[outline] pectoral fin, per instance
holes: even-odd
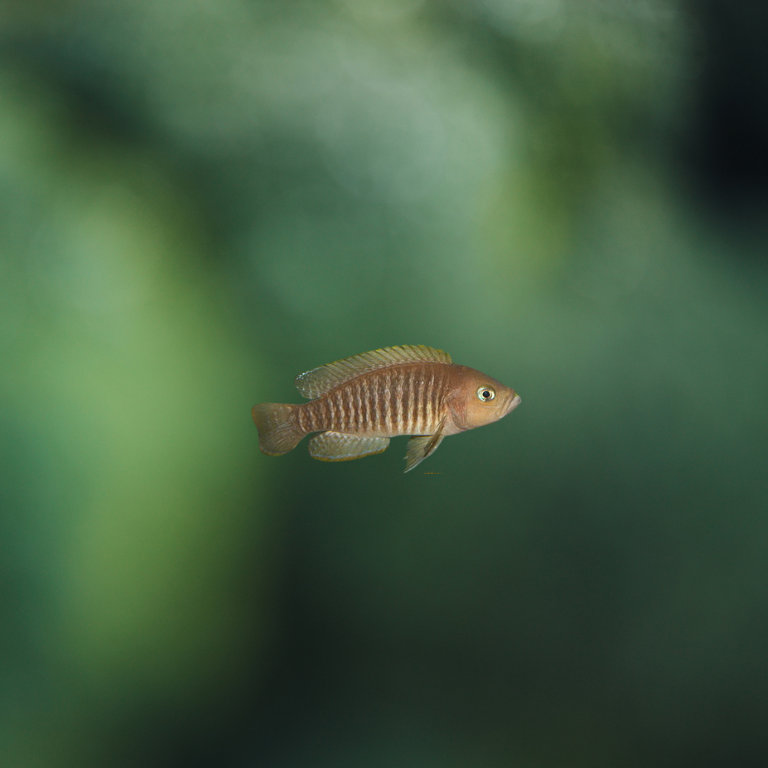
[[[404,471],[408,472],[429,456],[436,450],[443,438],[442,430],[444,426],[442,421],[437,432],[432,435],[410,437],[408,444],[406,456],[406,467]]]
[[[389,446],[389,438],[383,437],[359,436],[328,431],[316,435],[309,440],[309,453],[313,458],[324,461],[343,461],[356,459],[382,452]]]

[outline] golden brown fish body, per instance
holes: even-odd
[[[310,455],[321,460],[336,461],[358,458],[385,450],[392,436],[416,435],[409,441],[406,472],[435,450],[444,437],[496,421],[514,409],[521,400],[513,390],[474,369],[452,364],[448,354],[422,345],[387,348],[345,359],[300,375],[295,382],[302,394],[314,399],[303,405],[259,404],[253,407],[253,417],[259,430],[261,451],[274,456],[291,450],[306,434],[317,432],[310,442]]]

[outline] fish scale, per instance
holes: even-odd
[[[360,428],[356,425],[357,417],[356,392],[358,388],[350,386],[343,391],[342,399],[344,403],[345,422],[345,429],[350,432],[359,432]]]
[[[402,400],[403,416],[403,431],[409,433],[411,429],[411,416],[410,412],[411,392],[413,384],[413,369],[411,368],[408,372],[403,384],[403,396]]]
[[[368,434],[381,433],[391,434],[428,433],[436,428],[440,421],[438,417],[446,388],[446,377],[441,371],[432,370],[427,378],[418,377],[418,371],[410,367],[400,366],[401,370],[383,371],[365,375],[345,386],[340,387],[325,396],[302,407],[307,411],[301,415],[299,425],[308,431],[331,430],[340,432]]]
[[[411,390],[412,397],[413,399],[410,410],[413,421],[413,432],[417,434],[423,431],[423,427],[421,413],[422,388],[417,385],[421,382],[417,381],[419,377],[414,370],[414,383]]]
[[[331,428],[335,428],[335,431],[347,432],[349,430],[348,419],[349,410],[345,395],[350,391],[347,387],[346,389],[336,391],[334,395],[330,398],[334,405],[334,419],[330,421]]]

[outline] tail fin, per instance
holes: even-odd
[[[305,435],[304,431],[296,424],[293,411],[299,406],[286,404],[266,403],[261,403],[254,406],[252,410],[252,415],[259,433],[259,441],[261,452],[270,455],[280,455],[288,452],[294,448]]]

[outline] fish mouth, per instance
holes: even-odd
[[[512,400],[508,404],[505,410],[505,415],[509,414],[513,410],[519,405],[521,401],[521,397],[516,394]]]

